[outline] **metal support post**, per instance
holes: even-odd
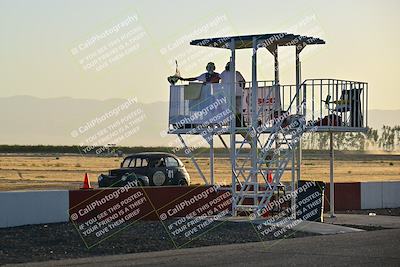
[[[210,148],[210,181],[211,185],[213,185],[215,184],[214,175],[214,148],[213,135],[210,135],[211,139],[209,140]]]
[[[178,137],[180,140],[185,149],[185,154],[187,155],[191,158],[192,162],[194,165],[196,169],[207,186],[209,183],[206,178],[202,171],[193,155],[192,151],[191,150],[186,144],[186,143],[183,138],[179,133],[178,136]]]
[[[334,156],[333,137],[333,132],[329,132],[330,134],[330,217],[335,217],[334,210]]]
[[[300,75],[301,71],[300,54],[301,50],[302,51],[303,47],[297,47],[296,45],[296,112],[297,114],[301,114],[302,110],[300,108],[301,102],[300,104],[301,96],[301,92],[302,92],[300,87],[301,85],[301,79]],[[302,150],[302,144],[301,140],[302,139],[298,140],[297,149],[297,164],[296,168],[297,174],[296,173],[297,179],[297,183],[301,178],[301,170]]]
[[[230,41],[231,56],[230,67],[231,72],[233,73],[232,78],[230,92],[230,104],[232,112],[231,116],[230,127],[230,146],[231,168],[231,180],[232,186],[231,190],[232,194],[232,216],[237,216],[235,196],[237,188],[236,177],[236,135],[236,97],[235,88],[236,80],[235,57],[235,40],[233,37]]]
[[[257,99],[258,84],[257,83],[257,38],[253,37],[253,43],[252,66],[252,77],[251,100],[251,105],[252,131],[255,131],[256,128],[257,130],[258,122]],[[257,172],[258,174],[257,167],[257,134],[254,132],[254,136],[252,136],[251,141],[251,167],[252,173],[251,173],[254,190],[255,194],[254,195],[254,205],[258,205],[258,187]]]
[[[295,155],[296,153],[294,149],[292,150],[292,154],[291,165],[292,163],[291,170],[291,186],[292,194],[296,189],[296,181],[295,162]],[[296,217],[296,212],[295,208],[296,200],[295,194],[293,194],[292,195],[291,201],[292,211],[292,218],[295,219]]]

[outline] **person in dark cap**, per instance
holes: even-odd
[[[216,70],[215,65],[213,62],[209,62],[206,67],[206,72],[197,77],[189,78],[180,78],[180,80],[185,81],[200,81],[204,83],[219,83],[220,79],[220,74],[214,71]]]

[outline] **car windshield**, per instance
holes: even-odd
[[[166,160],[166,166],[169,167],[178,167],[179,165],[178,161],[175,158],[171,157],[167,157]]]

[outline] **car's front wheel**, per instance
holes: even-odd
[[[178,185],[181,186],[188,186],[187,180],[185,179],[181,179],[180,181],[179,179]]]
[[[145,185],[145,184],[142,180],[138,179],[137,182],[137,186],[140,187],[144,187]]]

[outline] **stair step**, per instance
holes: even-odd
[[[242,205],[236,205],[237,208],[242,209],[254,209],[258,208],[258,205],[246,205],[240,204]]]
[[[242,141],[235,141],[235,144],[251,144],[248,140],[244,140]]]
[[[279,169],[281,168],[272,167],[270,168],[266,168],[261,170],[268,171],[269,170],[274,171]],[[288,168],[288,167],[283,170],[291,170],[291,168]]]
[[[259,193],[251,192],[244,192],[242,193],[238,192],[237,195],[241,197],[250,197],[263,196],[269,193],[266,191],[263,192],[257,192]]]
[[[246,185],[256,185],[261,183],[257,182],[253,182],[249,181],[242,184],[244,185],[242,187]]]

